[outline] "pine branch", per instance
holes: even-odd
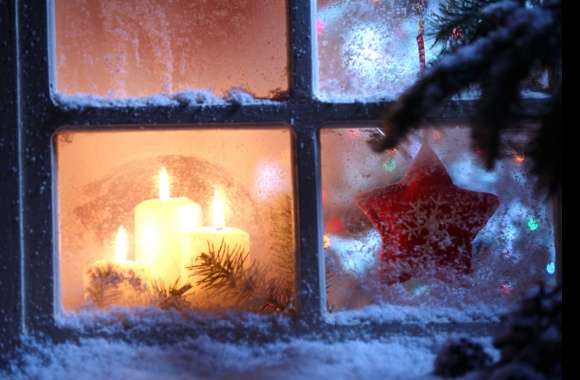
[[[89,278],[88,284],[90,284],[85,290],[85,299],[90,303],[100,308],[104,308],[118,301],[121,294],[120,290],[116,286],[121,280],[111,266],[104,267],[100,267],[90,270],[87,274]]]
[[[481,33],[484,21],[481,12],[484,7],[501,0],[447,0],[439,4],[438,12],[429,17],[427,21],[428,29],[427,35],[434,38],[434,45],[438,44],[443,45],[442,55],[450,52],[450,42],[459,39],[455,42],[461,44],[473,42]],[[460,32],[460,37],[456,35]]]
[[[288,194],[282,194],[275,202],[274,206],[270,208],[270,230],[269,234],[270,248],[273,257],[274,263],[278,269],[282,280],[282,286],[291,291],[295,285],[295,243],[294,239],[293,206],[292,197]]]
[[[244,252],[240,247],[230,248],[223,240],[217,250],[212,244],[208,244],[208,251],[201,254],[195,264],[187,268],[192,271],[192,276],[200,277],[197,284],[210,291],[230,297],[241,307],[248,306],[255,311],[281,312],[281,311],[293,313],[293,290],[286,287],[275,280],[266,279],[265,270],[253,262],[247,265],[248,252]]]
[[[482,151],[489,169],[498,157],[502,132],[523,119],[517,107],[522,82],[538,64],[548,67],[556,67],[561,52],[560,33],[560,1],[553,0],[538,8],[527,8],[522,4],[511,1],[496,2],[481,9],[481,16],[493,27],[472,43],[461,47],[441,59],[391,106],[384,118],[383,135],[377,134],[368,142],[377,151],[394,148],[413,130],[419,129],[426,115],[452,96],[471,86],[478,84],[482,86],[482,95],[472,116],[473,137]],[[537,167],[536,172],[551,178],[542,182],[559,181],[558,168],[550,167],[539,161],[541,157],[536,155],[541,151],[536,148],[529,156]],[[555,156],[558,151],[551,151]],[[550,190],[557,186],[552,184]],[[553,129],[548,133],[556,133]],[[543,125],[547,128],[545,120]]]
[[[190,284],[179,286],[179,277],[173,284],[169,285],[166,284],[162,281],[153,281],[151,285],[151,293],[152,303],[164,310],[173,309],[182,311],[190,307],[187,298],[188,292],[192,289],[192,285]]]
[[[222,240],[216,252],[214,245],[208,242],[208,248],[207,252],[202,253],[198,259],[198,263],[186,268],[191,270],[202,278],[196,283],[206,289],[235,289],[246,279],[247,275],[243,269],[248,257],[248,253],[243,251],[242,247],[238,246],[231,248]]]

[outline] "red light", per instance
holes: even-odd
[[[316,25],[317,35],[321,35],[324,31],[325,26],[323,22],[319,17],[316,22]]]

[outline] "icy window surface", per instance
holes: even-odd
[[[417,5],[421,2],[412,0],[384,1],[364,0],[360,1],[344,0],[318,0],[316,31],[318,39],[318,60],[319,72],[318,95],[322,100],[333,101],[348,101],[358,98],[380,97],[390,99],[395,98],[415,81],[420,71],[420,59],[417,39],[421,14],[425,17],[437,8],[438,1],[428,1],[428,7],[422,12],[417,10]],[[436,57],[436,52],[431,47],[433,42],[425,38],[425,59],[427,63]]]
[[[188,310],[220,310],[228,308],[275,313],[291,311],[294,285],[294,253],[293,194],[289,131],[283,128],[231,130],[209,129],[126,130],[82,132],[64,128],[55,137],[57,155],[58,257],[60,301],[65,311],[77,311],[84,308],[101,310],[117,306]],[[200,281],[209,277],[191,266],[200,264],[221,277],[221,287],[206,288]],[[214,261],[201,260],[201,256],[212,252]],[[226,255],[233,264],[227,268]]]
[[[366,142],[377,129],[324,129],[321,133],[322,177],[328,305],[331,311],[351,310],[344,315],[332,317],[338,321],[357,321],[361,316],[384,320],[397,319],[443,321],[495,320],[500,311],[516,302],[536,280],[554,281],[555,266],[551,207],[549,203],[533,192],[533,182],[526,172],[527,159],[515,150],[506,154],[493,171],[486,171],[475,153],[470,150],[469,129],[457,127],[426,131],[424,135],[414,136],[396,149],[380,154],[372,153]],[[443,166],[435,171],[436,176],[418,185],[412,185],[419,176],[406,176],[423,145],[423,138]],[[430,190],[423,196],[414,197],[432,183],[446,183],[445,192]],[[482,226],[473,239],[465,239],[458,229],[472,230],[473,226]],[[392,201],[404,203],[410,199],[410,205],[397,208]],[[409,184],[404,192],[397,188],[402,183]],[[383,250],[389,253],[388,260],[380,255]],[[447,174],[452,183],[444,182]],[[372,199],[365,204],[361,199]]]
[[[317,0],[317,12],[314,31],[317,37],[318,69],[317,97],[324,101],[346,102],[383,99],[388,100],[396,99],[420,77],[422,62],[426,70],[441,57],[442,44],[434,45],[432,18],[439,13],[440,0]],[[521,93],[523,98],[544,98],[549,96],[548,79],[547,71],[539,67],[532,71],[528,79],[523,82]],[[455,99],[471,99],[479,97],[479,90],[474,86],[455,96]]]
[[[56,91],[67,95],[88,94],[118,98],[138,97],[161,93],[170,94],[196,89],[209,89],[219,96],[225,95],[232,88],[243,88],[257,97],[266,98],[288,90],[286,0],[174,0],[55,0],[56,64]]]

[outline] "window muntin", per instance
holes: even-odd
[[[102,130],[84,131],[61,129],[55,137],[56,154],[59,252],[60,300],[65,311],[76,311],[88,307],[155,305],[164,308],[172,305],[159,303],[168,300],[158,297],[157,292],[178,282],[177,288],[190,284],[193,288],[175,301],[186,303],[173,306],[195,309],[216,310],[231,307],[254,311],[281,311],[266,303],[267,284],[274,284],[285,293],[277,295],[289,303],[294,291],[294,241],[293,190],[289,130],[274,126],[270,129],[227,129]],[[243,267],[247,274],[256,275],[246,285],[255,286],[241,295],[250,297],[239,301],[240,288],[218,292],[205,290],[196,282],[203,277],[187,268],[212,246],[216,253],[223,240],[233,254],[235,247],[243,250],[249,256]],[[163,176],[169,181],[163,186]]]
[[[533,181],[526,173],[526,158],[515,150],[508,152],[493,171],[486,171],[476,154],[471,151],[469,129],[459,127],[427,130],[422,134],[416,134],[396,149],[380,154],[372,153],[366,142],[377,128],[326,128],[321,131],[322,178],[325,255],[329,309],[333,311],[356,309],[378,304],[384,311],[395,310],[425,321],[445,309],[447,314],[481,317],[482,315],[497,316],[497,311],[518,301],[529,286],[540,280],[555,282],[555,257],[550,204],[533,192]],[[409,276],[390,283],[381,281],[380,264],[388,260],[395,269],[409,257],[414,243],[441,244],[446,240],[436,234],[426,235],[425,241],[415,241],[408,246],[402,245],[399,260],[381,259],[383,243],[380,233],[367,215],[359,201],[362,195],[376,189],[384,189],[401,181],[411,166],[422,144],[424,138],[442,162],[455,186],[471,191],[491,193],[499,198],[499,206],[473,239],[470,260],[473,271],[468,274],[456,273],[451,270],[454,266],[436,264],[437,274],[421,270],[423,263]],[[437,219],[421,226],[426,228],[433,224],[443,223],[446,215],[453,217],[459,207],[455,204],[442,214],[436,214],[432,206],[421,208],[418,202],[413,205],[420,209],[414,220],[420,224],[420,218],[438,215]],[[398,233],[397,229],[388,224],[384,238],[392,249]],[[452,248],[459,235],[449,232]],[[395,224],[406,223],[404,218],[395,218]],[[437,197],[441,195],[435,192],[428,197]],[[395,311],[391,317],[400,318]]]

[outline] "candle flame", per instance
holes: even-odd
[[[225,202],[221,193],[218,189],[214,189],[214,196],[212,202],[212,225],[217,228],[221,228],[225,227]]]
[[[165,167],[162,167],[159,173],[159,198],[162,200],[166,200],[170,199],[170,185],[169,176],[167,171]]]
[[[128,257],[128,239],[127,232],[124,226],[120,226],[117,232],[114,248],[115,254],[115,258],[114,256],[115,261],[120,262],[126,261]]]

